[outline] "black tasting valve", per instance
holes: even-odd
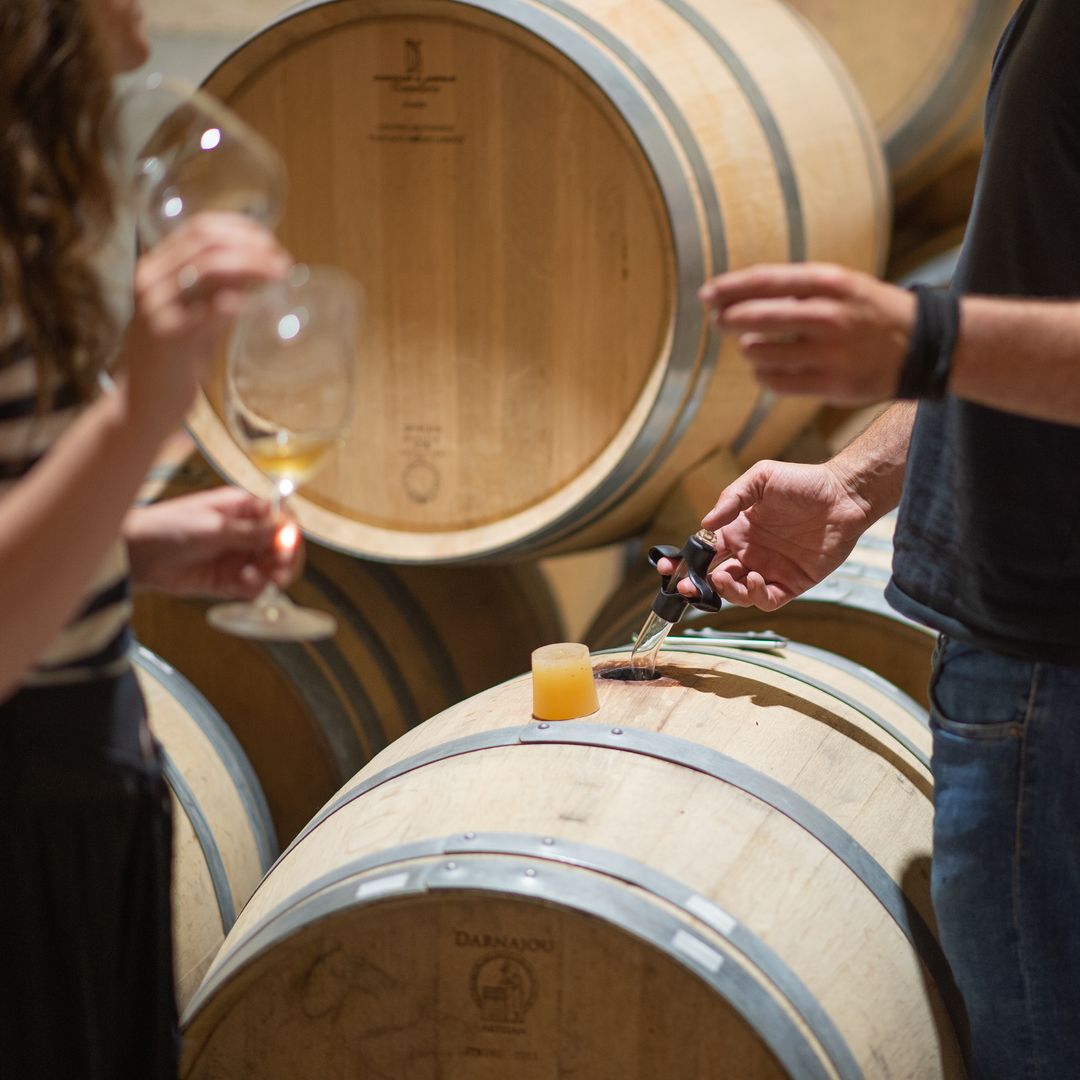
[[[662,557],[679,563],[674,574],[662,577],[662,583],[652,604],[652,611],[661,618],[673,624],[677,623],[689,605],[704,612],[712,613],[721,610],[722,602],[707,578],[709,567],[716,554],[715,546],[716,536],[711,531],[702,529],[688,538],[682,549],[667,545],[653,546],[648,553],[649,562],[655,568]],[[678,582],[687,576],[699,592],[696,598],[684,597],[677,589]]]

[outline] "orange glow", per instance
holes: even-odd
[[[296,549],[300,541],[300,531],[295,523],[289,521],[279,530],[276,536],[276,546],[283,552],[291,552]]]

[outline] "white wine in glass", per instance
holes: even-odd
[[[350,418],[357,361],[357,339],[361,308],[361,289],[347,274],[333,267],[296,265],[286,281],[255,290],[235,326],[226,360],[225,387],[225,419],[235,440],[261,472],[272,481],[275,513],[281,517],[289,496],[323,466],[344,438]],[[272,583],[254,601],[217,604],[207,614],[213,626],[238,635],[271,640],[312,640],[333,635],[337,625],[330,614],[297,606]],[[300,535],[291,519],[278,533],[278,543],[294,547]]]

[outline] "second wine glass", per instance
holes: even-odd
[[[333,267],[296,265],[286,281],[260,289],[252,295],[234,329],[226,361],[224,405],[229,431],[254,464],[272,481],[275,513],[282,517],[288,497],[322,467],[345,436],[351,416],[362,300],[359,286],[349,275]],[[333,635],[337,625],[330,614],[297,606],[271,583],[255,601],[220,604],[209,609],[208,618],[213,626],[242,636],[281,640],[310,640]],[[290,519],[278,533],[278,542],[286,546],[299,542],[297,527]]]

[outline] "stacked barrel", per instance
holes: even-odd
[[[204,85],[279,148],[291,189],[279,234],[298,260],[344,266],[367,292],[352,428],[332,463],[292,499],[309,548],[295,598],[336,614],[339,634],[323,644],[255,643],[210,630],[202,603],[141,596],[136,617],[148,671],[188,680],[200,715],[212,715],[253,799],[226,799],[211,832],[244,838],[217,885],[193,855],[177,871],[187,1076],[542,1078],[962,1077],[957,1004],[937,945],[928,893],[931,796],[924,692],[932,637],[884,607],[892,522],[868,536],[837,575],[772,617],[740,610],[689,620],[652,683],[600,682],[600,712],[566,724],[531,721],[526,672],[532,648],[571,636],[590,643],[598,670],[621,663],[658,582],[640,555],[645,542],[681,543],[725,484],[759,458],[819,459],[863,418],[760,392],[734,345],[711,332],[695,291],[712,274],[762,261],[826,260],[901,280],[957,244],[973,190],[990,58],[1012,0],[841,4],[804,0],[324,0],[291,7],[147,4],[152,20],[217,19],[253,32],[206,73]],[[228,436],[219,369],[145,494],[163,498],[225,480],[265,493],[269,484]]]

